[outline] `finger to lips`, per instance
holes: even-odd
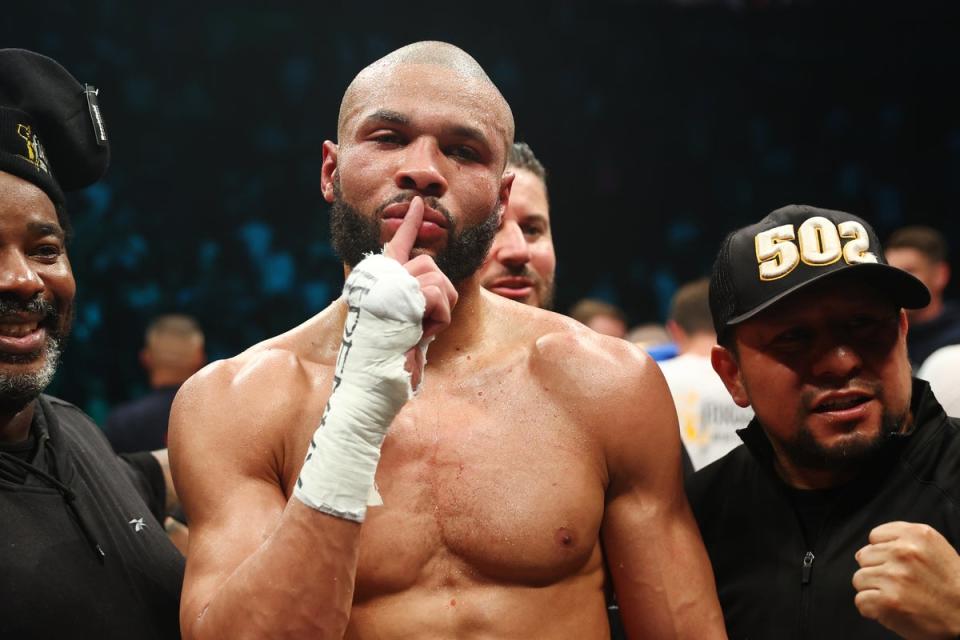
[[[384,247],[384,255],[396,260],[401,264],[405,264],[408,260],[423,221],[424,205],[421,197],[416,196],[411,201],[403,220],[392,238]]]

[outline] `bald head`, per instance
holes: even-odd
[[[470,95],[485,103],[494,117],[495,127],[503,138],[505,155],[513,142],[514,130],[513,115],[505,99],[476,60],[460,48],[447,43],[435,41],[423,41],[408,45],[394,51],[364,68],[349,85],[341,102],[338,121],[338,140],[341,144],[348,139],[350,125],[371,101],[376,101],[390,86],[389,80],[400,67],[422,67],[422,75],[432,74],[430,67],[446,70],[451,82],[449,89],[450,95]]]

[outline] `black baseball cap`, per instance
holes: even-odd
[[[930,293],[922,282],[907,272],[888,264],[875,231],[864,219],[849,213],[803,205],[790,205],[773,211],[759,222],[734,231],[724,239],[713,267],[710,284],[710,307],[717,336],[722,336],[728,328],[750,318],[784,298],[813,284],[841,273],[856,274],[877,284],[898,307],[914,309],[925,307],[930,301]]]
[[[56,61],[34,52],[21,49],[0,49],[0,170],[30,181],[45,192],[61,213],[65,201],[64,192],[82,188],[95,182],[103,176],[109,163],[110,150],[95,87],[81,84]]]

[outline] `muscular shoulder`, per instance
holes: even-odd
[[[560,377],[578,377],[598,371],[606,371],[605,380],[615,381],[626,375],[643,375],[657,369],[649,357],[631,343],[594,332],[575,320],[560,314],[505,300],[494,295],[484,292],[491,307],[490,313],[495,316],[504,334],[500,342],[530,354],[532,368],[544,375],[556,375]],[[616,362],[622,371],[611,371],[608,367]]]
[[[211,363],[192,377],[181,387],[174,404],[171,428],[176,429],[179,418],[192,416],[196,419],[202,419],[205,426],[229,421],[232,428],[240,428],[243,424],[258,422],[272,415],[289,411],[300,404],[297,400],[311,389],[314,376],[310,374],[311,365],[305,362],[297,353],[281,348],[252,349],[232,358]]]
[[[289,332],[258,344],[235,357],[211,363],[186,381],[176,396],[170,419],[170,447],[174,457],[183,448],[192,450],[212,445],[219,451],[269,449],[279,453],[290,430],[303,422],[305,413],[315,410],[314,406],[329,390],[329,374],[336,356],[332,335],[339,336],[339,328],[325,321],[322,314]]]
[[[335,302],[323,312],[290,331],[257,344],[236,356],[209,364],[184,383],[177,395],[174,409],[188,407],[199,412],[209,409],[228,408],[231,415],[237,414],[242,407],[263,407],[274,410],[301,403],[287,401],[302,399],[302,393],[310,390],[334,363],[343,319],[338,314],[338,306]]]
[[[563,387],[577,401],[588,398],[594,401],[610,398],[627,398],[638,395],[643,396],[659,389],[663,379],[659,369],[650,357],[643,351],[627,341],[599,334],[571,320],[555,326],[535,339],[531,352],[532,366],[543,378]]]
[[[556,407],[575,420],[602,449],[611,472],[644,464],[645,450],[660,447],[660,451],[679,450],[679,435],[675,408],[665,381],[657,365],[646,353],[627,341],[599,334],[568,318],[532,310],[522,339],[529,357],[528,368],[532,377],[547,394]]]

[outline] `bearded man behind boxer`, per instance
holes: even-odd
[[[608,637],[603,594],[605,552],[629,631],[643,637],[712,637],[723,633],[709,564],[681,487],[678,428],[669,394],[656,366],[628,343],[599,336],[560,316],[500,299],[480,288],[476,272],[503,213],[513,177],[503,172],[514,129],[509,107],[473,58],[449,44],[416,42],[363,69],[347,90],[341,108],[337,142],[323,144],[322,192],[330,203],[337,246],[349,272],[344,297],[299,327],[201,371],[179,393],[171,420],[171,454],[177,485],[192,525],[181,613],[184,638],[448,637]],[[385,243],[384,256],[360,259]],[[428,343],[429,366],[421,368]]]

